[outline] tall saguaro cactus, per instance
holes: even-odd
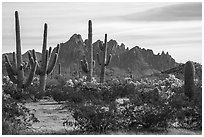
[[[193,98],[194,92],[195,82],[194,84],[195,73],[195,69],[193,63],[191,61],[187,61],[185,65],[184,74],[184,92],[187,97],[191,100]]]
[[[52,48],[50,47],[48,51],[47,48],[47,25],[45,22],[44,26],[44,30],[43,41],[42,54],[41,61],[38,65],[37,63],[36,74],[40,76],[40,90],[43,91],[45,90],[47,75],[49,75],[53,70],[55,66],[57,61],[60,48],[59,43],[57,46],[55,52],[54,57],[52,61],[51,60],[50,61],[51,57]],[[34,60],[37,60],[35,53],[35,50],[32,51],[32,52]]]
[[[90,83],[91,82],[93,73],[93,68],[95,63],[93,59],[93,52],[92,37],[92,24],[91,20],[89,20],[88,25],[88,45],[87,43],[88,51],[88,62],[85,57],[85,55],[82,61],[81,59],[81,65],[82,69],[86,74],[87,72],[87,79]]]
[[[31,69],[27,80],[26,82],[26,78],[24,76],[23,62],[22,61],[21,46],[20,29],[20,25],[19,20],[18,11],[15,11],[15,22],[16,40],[16,52],[17,53],[13,52],[13,64],[12,66],[7,55],[5,55],[5,63],[7,72],[10,79],[13,83],[17,84],[17,86],[18,90],[26,88],[30,85],[34,76],[36,69],[37,62],[31,57],[29,57],[30,62],[32,62]]]
[[[104,43],[100,42],[99,45],[99,47],[102,52],[102,55],[100,60],[99,53],[97,53],[97,59],[100,66],[101,64],[101,70],[100,79],[100,83],[103,83],[104,82],[105,74],[105,70],[106,66],[108,66],[112,57],[112,56],[110,53],[107,57],[107,34],[105,34],[105,39]]]

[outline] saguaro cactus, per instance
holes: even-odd
[[[61,63],[59,63],[58,66],[58,74],[61,75]]]
[[[18,11],[15,11],[15,22],[16,40],[16,55],[14,51],[13,54],[13,64],[12,66],[7,55],[5,55],[5,63],[7,72],[10,79],[13,83],[17,84],[17,88],[18,90],[26,88],[29,86],[30,86],[31,83],[35,73],[37,62],[32,59],[34,58],[30,57],[29,58],[30,62],[32,62],[31,69],[29,73],[29,75],[27,80],[26,82],[26,78],[24,76],[24,72],[22,59],[21,48],[20,28],[19,20]]]
[[[94,65],[95,63],[93,59],[93,52],[92,37],[92,24],[91,20],[89,20],[88,25],[88,45],[87,43],[88,50],[88,63],[84,55],[83,60],[81,60],[82,71],[83,70],[86,74],[87,72],[87,81],[91,82],[92,78]]]
[[[195,82],[194,84],[195,73],[195,69],[193,63],[191,61],[187,61],[185,65],[184,74],[184,92],[187,97],[191,100],[193,98],[194,92]]]
[[[50,60],[51,56],[52,48],[50,47],[48,51],[47,48],[47,25],[45,22],[44,27],[43,44],[42,51],[42,55],[40,64],[37,64],[36,73],[36,74],[40,76],[40,90],[43,91],[45,90],[47,75],[49,75],[53,70],[55,66],[57,61],[60,48],[59,43],[57,46],[55,52],[54,57],[52,61]],[[35,50],[32,50],[32,52],[34,60],[37,60],[35,53]]]
[[[106,66],[108,66],[112,57],[112,56],[110,53],[107,58],[107,34],[105,34],[105,39],[104,43],[100,42],[99,45],[100,50],[102,51],[102,56],[100,60],[99,53],[97,53],[97,59],[100,66],[101,64],[101,70],[100,79],[100,83],[103,83],[104,82],[105,74],[105,70]]]

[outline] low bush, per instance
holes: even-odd
[[[17,102],[17,100],[13,99],[10,95],[3,92],[2,95],[2,134],[5,135],[7,134],[8,135],[20,134],[23,131],[30,130],[31,124],[33,122],[37,122],[37,120],[34,114],[30,113],[30,110],[25,107],[24,107],[22,103]]]
[[[200,130],[202,127],[202,99],[201,95],[202,91],[202,85],[196,85],[195,97],[193,101],[189,102],[188,98],[184,95],[183,90],[183,81],[174,77],[173,75],[169,75],[169,77],[163,79],[158,80],[154,80],[144,79],[139,81],[126,83],[116,82],[100,84],[94,83],[90,84],[90,83],[83,82],[68,88],[66,87],[61,89],[67,96],[67,104],[66,106],[70,111],[72,115],[75,119],[75,121],[71,121],[67,120],[67,124],[72,126],[82,131],[91,132],[97,132],[102,133],[111,130],[111,131],[123,129],[145,129],[160,128],[165,129],[172,126],[176,127],[192,129],[196,129]]]

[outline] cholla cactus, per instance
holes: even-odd
[[[13,64],[12,66],[7,55],[5,55],[5,63],[7,72],[10,79],[13,83],[17,84],[18,91],[19,90],[29,87],[31,83],[35,74],[37,62],[31,57],[29,57],[30,62],[32,62],[31,69],[27,80],[25,83],[26,78],[24,76],[24,67],[23,69],[24,63],[22,62],[21,45],[20,31],[20,27],[19,20],[18,11],[16,11],[15,14],[15,22],[16,40],[16,52],[17,53],[13,52]]]
[[[92,24],[91,20],[89,20],[88,25],[88,45],[87,43],[88,51],[88,62],[86,59],[84,54],[83,60],[81,60],[81,65],[82,69],[86,74],[87,72],[87,79],[90,83],[91,82],[93,73],[93,70],[95,63],[93,59],[93,52],[92,37]]]
[[[194,81],[195,77],[195,69],[193,63],[191,61],[187,61],[185,65],[184,74],[184,92],[187,97],[191,100],[193,98],[194,94],[194,89],[195,85]]]
[[[105,67],[109,65],[111,58],[112,57],[110,53],[107,58],[107,34],[105,34],[105,40],[104,45],[101,41],[99,44],[99,47],[102,52],[102,56],[101,59],[103,60],[100,60],[99,53],[97,53],[97,59],[100,66],[101,64],[101,72],[100,79],[100,83],[103,83],[104,82],[105,72]]]
[[[43,43],[42,54],[41,62],[42,63],[38,64],[37,63],[36,74],[40,76],[40,90],[43,91],[45,90],[47,75],[49,75],[53,70],[55,66],[57,61],[60,48],[59,43],[57,46],[55,52],[54,57],[52,61],[51,60],[50,61],[51,57],[52,48],[50,47],[48,51],[47,48],[47,25],[45,22],[44,27]],[[36,62],[37,60],[35,53],[35,50],[32,50],[33,57]],[[54,50],[53,51],[54,53]]]

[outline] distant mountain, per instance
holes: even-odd
[[[172,57],[167,53],[161,52],[163,53],[155,55],[152,50],[148,49],[143,49],[138,46],[133,47],[132,49],[126,48],[124,44],[123,43],[119,45],[116,40],[111,39],[108,43],[108,54],[112,54],[112,60],[108,67],[107,66],[107,71],[108,73],[112,73],[114,75],[126,75],[131,71],[132,74],[136,77],[138,77],[151,74],[156,73],[167,70],[174,67],[178,65]],[[71,70],[80,70],[80,61],[85,53],[86,57],[87,55],[87,49],[86,45],[87,41],[82,39],[81,35],[77,34],[74,34],[69,40],[64,43],[60,43],[60,49],[58,63],[61,63],[62,69],[62,73],[67,73]],[[100,52],[99,45],[100,40],[97,40],[97,41],[93,43],[94,57],[95,63],[96,61],[95,73],[98,74],[100,73],[100,68],[96,59],[96,54]],[[23,56],[23,60],[27,61],[27,54],[26,52]],[[9,58],[12,58],[12,54],[8,53]],[[37,53],[38,58],[40,61],[40,53]],[[4,57],[2,61],[4,62]],[[3,73],[5,73],[4,71],[3,69]]]

